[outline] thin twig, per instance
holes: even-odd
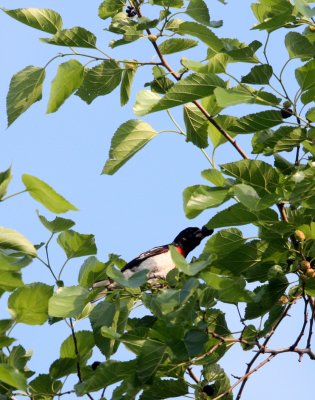
[[[231,393],[234,389],[236,387],[241,383],[248,379],[250,376],[266,364],[273,358],[276,356],[272,354],[270,356],[254,368],[248,371],[245,375],[238,379],[239,380],[228,389],[228,390],[212,399],[213,400],[217,400]],[[235,398],[238,399],[238,398],[239,397]]]
[[[248,373],[250,372],[252,367],[260,355],[264,353],[266,346],[278,327],[284,318],[287,316],[288,312],[292,305],[290,303],[285,309],[283,313],[268,336],[260,347],[258,351],[252,359],[247,365],[246,369],[245,374],[242,378],[242,383],[238,393],[236,397],[236,400],[240,399],[245,386],[250,375],[252,375]]]
[[[307,312],[309,300],[304,297],[303,296],[304,302],[304,318],[302,327],[300,333],[293,344],[289,347],[293,350],[297,347],[300,341],[304,335],[305,330],[307,325],[308,319],[308,312]]]
[[[306,347],[309,349],[310,349],[312,336],[313,332],[313,328],[315,313],[315,309],[313,301],[313,298],[309,297],[310,304],[311,306],[311,310],[312,312],[310,321],[308,337],[307,339],[307,343]]]
[[[189,366],[188,368],[187,366],[187,371],[189,375],[195,382],[196,383],[198,384],[200,381],[193,371],[191,366]]]

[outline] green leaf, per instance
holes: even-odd
[[[120,100],[121,106],[125,105],[129,101],[131,88],[134,77],[137,70],[137,65],[132,65],[134,66],[129,68],[129,67],[125,69],[122,76],[120,92]]]
[[[285,290],[288,285],[288,281],[284,278],[272,279],[267,285],[260,286],[254,290],[254,294],[255,292],[254,302],[248,304],[245,311],[245,319],[254,319],[265,314],[271,310],[273,306],[277,304],[280,297],[285,291]]]
[[[27,190],[31,196],[49,210],[55,213],[63,213],[72,210],[76,211],[78,209],[69,202],[62,196],[46,183],[38,178],[34,176],[26,174],[22,174],[22,180]]]
[[[80,27],[74,27],[70,29],[65,29],[57,32],[53,37],[49,38],[45,38],[39,39],[46,43],[61,46],[72,47],[87,48],[91,48],[96,49],[96,38],[94,34],[84,28]]]
[[[51,233],[55,233],[64,231],[69,229],[75,225],[75,222],[69,219],[62,218],[58,217],[55,217],[55,219],[51,221],[48,221],[45,217],[38,214],[38,216],[41,222]]]
[[[143,95],[143,91],[139,92],[134,109],[135,115],[142,115],[178,106],[207,96],[213,93],[214,89],[217,87],[225,87],[225,82],[215,74],[192,74],[180,81],[170,88],[166,95],[157,101],[153,101],[153,104],[148,106],[146,102],[148,97]],[[154,97],[150,95],[151,99]]]
[[[184,120],[186,128],[186,140],[193,143],[197,146],[201,148],[206,148],[208,145],[208,135],[207,130],[209,122],[204,115],[198,108],[195,104],[190,103],[184,106]]]
[[[18,232],[14,230],[4,227],[0,227],[0,248],[14,250],[25,254],[33,257],[37,256],[36,250],[32,243],[28,239]]]
[[[6,291],[12,291],[18,287],[20,287],[24,286],[24,284],[21,278],[21,273],[17,271],[3,271],[0,264],[0,288]]]
[[[9,89],[6,100],[8,121],[8,127],[23,113],[34,103],[42,99],[42,86],[45,76],[45,69],[40,67],[28,66],[14,75],[11,80]]]
[[[114,322],[115,316],[117,316],[117,311],[116,304],[105,300],[97,304],[90,314],[89,318],[92,326],[95,342],[100,351],[108,358],[112,355],[113,351],[113,343],[109,340],[104,338],[101,332],[101,328],[105,326],[110,328]]]
[[[124,275],[120,271],[116,269],[111,265],[109,265],[106,270],[107,275],[120,285],[124,287],[135,288],[137,288],[144,284],[147,280],[147,275],[149,271],[147,270],[142,270],[135,273],[128,279],[126,279]]]
[[[239,302],[251,302],[252,298],[249,291],[245,289],[246,282],[244,278],[238,277],[228,277],[220,276],[216,274],[209,272],[202,272],[201,277],[209,286],[217,290],[219,292],[216,296],[217,299],[223,302],[235,304]]]
[[[11,314],[17,323],[23,323],[31,325],[41,325],[47,321],[48,317],[48,302],[53,293],[53,287],[42,283],[33,283],[17,289],[10,296],[8,302],[8,307]]]
[[[149,0],[149,3],[158,5],[166,7],[181,8],[183,7],[183,0]]]
[[[294,3],[296,9],[304,16],[311,18],[315,15],[315,9],[310,7],[308,4],[313,2],[310,0],[295,0]]]
[[[226,182],[225,178],[224,177],[221,172],[216,169],[208,169],[201,172],[202,177],[206,179],[212,183],[216,186],[222,187],[225,186]]]
[[[60,348],[60,358],[71,359],[79,360],[81,365],[86,363],[87,360],[92,356],[92,352],[94,344],[94,340],[92,332],[88,331],[79,331],[75,332],[76,342],[76,347],[75,346],[74,341],[72,335],[65,339]],[[77,346],[78,351],[75,351]]]
[[[178,52],[184,51],[188,49],[192,48],[198,45],[197,41],[190,39],[172,38],[166,40],[160,44],[158,45],[159,49],[162,54],[172,54]]]
[[[97,252],[94,235],[90,234],[81,234],[72,230],[68,230],[63,232],[59,235],[57,239],[57,243],[62,247],[66,254],[68,259],[90,255],[96,254]]]
[[[203,0],[190,0],[189,4],[186,10],[186,14],[187,14],[196,21],[200,23],[205,25],[209,25],[210,23],[210,16],[208,8],[206,4]]]
[[[315,87],[312,88],[304,92],[301,97],[301,100],[303,104],[307,104],[315,101]]]
[[[17,389],[23,390],[25,391],[27,386],[26,381],[26,379],[24,375],[16,369],[9,365],[5,364],[0,364],[0,381]]]
[[[262,45],[259,41],[254,40],[254,41],[248,44],[240,42],[238,39],[221,39],[224,45],[224,49],[227,54],[231,57],[234,62],[258,63],[260,62],[255,53]]]
[[[237,119],[233,125],[229,127],[229,130],[238,133],[251,133],[272,127],[282,123],[283,121],[280,111],[270,110],[266,110],[268,111],[264,111],[252,114],[247,115],[243,117]]]
[[[102,272],[106,269],[106,265],[98,260],[96,257],[92,256],[86,259],[80,269],[79,275],[78,278],[79,285],[85,287],[90,288],[94,282],[96,282],[97,278],[100,274]]]
[[[59,65],[57,73],[51,84],[50,98],[48,104],[47,113],[51,113],[56,112],[69,96],[75,92],[80,86],[83,80],[84,67],[81,63],[73,59]]]
[[[188,218],[194,218],[206,209],[215,207],[221,204],[226,201],[230,198],[228,189],[224,188],[216,187],[211,187],[203,185],[195,185],[185,189],[183,194],[184,202],[184,207],[185,213]]]
[[[311,89],[315,86],[314,73],[315,75],[315,60],[312,60],[300,67],[295,70],[295,75],[298,83],[303,92],[304,91]]]
[[[193,276],[197,274],[208,266],[208,262],[198,262],[188,263],[184,257],[179,253],[178,252],[174,246],[170,246],[170,250],[172,259],[178,269],[182,270],[185,274],[189,276]]]
[[[85,69],[84,77],[83,82],[78,90],[75,94],[78,96],[88,104],[92,103],[95,98],[99,96],[103,96],[112,92],[119,84],[121,80],[122,70],[119,65],[113,60],[105,60],[105,61],[90,69]]]
[[[240,161],[234,162],[221,165],[221,168],[224,174],[226,174],[235,178],[241,183],[248,184],[254,188],[260,193],[261,191],[264,195],[266,191],[273,194],[278,186],[280,177],[276,170],[270,165],[263,161],[255,160],[242,160]]]
[[[0,173],[0,202],[7,192],[7,189],[10,182],[12,178],[11,169],[11,167],[8,168],[8,169]]]
[[[210,29],[195,22],[182,22],[179,26],[172,30],[180,35],[189,35],[195,37],[199,39],[204,43],[214,52],[220,52],[223,48],[223,43]]]
[[[169,398],[173,398],[182,396],[184,397],[188,392],[188,385],[184,379],[161,379],[155,378],[152,384],[150,384],[148,389],[144,389],[142,393],[139,398],[139,400],[163,400]]]
[[[71,358],[62,358],[55,360],[50,366],[49,370],[49,374],[54,380],[62,377],[67,376],[74,372],[77,372],[77,364],[75,359]]]
[[[224,108],[240,104],[260,104],[265,105],[278,104],[279,102],[277,98],[273,95],[267,92],[254,91],[248,87],[246,89],[238,87],[234,88],[227,89],[219,87],[214,90],[214,92],[218,106]],[[276,113],[278,111],[272,111]]]
[[[29,389],[32,395],[32,398],[37,399],[47,399],[55,394],[60,391],[62,387],[62,383],[59,381],[54,381],[50,375],[46,374],[39,374],[38,376],[29,383]]]
[[[184,341],[189,357],[194,357],[205,353],[205,347],[206,343],[209,339],[208,335],[205,331],[201,331],[197,329],[192,329],[186,333]]]
[[[268,84],[270,79],[272,76],[273,71],[272,67],[268,64],[264,64],[262,65],[254,66],[251,70],[249,74],[242,76],[241,82],[245,83],[254,84]]]
[[[119,127],[113,136],[109,153],[109,159],[107,160],[102,172],[109,175],[113,174],[153,138],[157,135],[157,132],[146,122],[139,120],[128,120]]]
[[[21,370],[25,370],[25,368],[32,355],[32,351],[27,351],[20,345],[18,345],[11,348],[10,354],[8,358],[8,364],[17,369]]]
[[[122,11],[125,4],[125,0],[104,0],[100,5],[98,10],[98,14],[100,18],[104,20],[117,14],[117,13]]]
[[[131,373],[134,371],[135,366],[135,362],[134,360],[122,362],[113,360],[109,360],[99,366],[97,368],[92,375],[91,375],[81,383],[75,384],[75,391],[78,396],[82,396],[87,393],[97,391],[122,380],[130,378]]]
[[[245,240],[243,237],[242,233],[239,229],[233,228],[222,230],[211,237],[207,242],[204,248],[203,252],[203,256],[211,256],[212,254],[221,255],[225,255],[230,252],[237,250],[245,244]]]
[[[227,142],[227,140],[218,129],[218,128],[211,123],[212,124],[208,124],[208,134],[214,147],[215,148]],[[236,133],[232,132],[229,131],[229,127],[234,125],[235,121],[236,121],[236,117],[227,115],[218,115],[215,119],[215,121],[218,125],[220,127],[229,133],[231,137],[237,136],[236,135]]]
[[[291,58],[309,58],[313,57],[314,51],[313,47],[310,41],[303,35],[297,32],[288,32],[285,38],[285,45],[288,51],[290,59]]]
[[[136,369],[136,373],[138,378],[141,383],[146,383],[154,376],[163,360],[166,354],[167,346],[163,343],[156,341],[150,340],[146,340],[137,359]]]
[[[53,317],[67,318],[68,317],[77,317],[81,313],[87,302],[87,299],[89,294],[89,290],[83,287],[79,286],[72,286],[70,287],[62,287],[58,288],[57,292],[53,294],[49,301],[48,308],[48,314]]]
[[[233,190],[234,196],[237,200],[250,210],[257,211],[268,208],[278,202],[278,196],[273,194],[265,196],[261,198],[253,187],[246,184],[238,184],[233,186]]]
[[[60,15],[55,11],[50,9],[40,8],[28,8],[14,9],[10,10],[3,8],[1,8],[6,14],[22,23],[34,28],[46,32],[54,34],[62,28],[62,19]]]
[[[252,142],[253,146],[253,154],[263,153],[268,155],[284,151],[290,151],[296,146],[302,142],[307,138],[305,130],[300,128],[296,128],[288,126],[281,126],[278,130],[274,131],[267,131],[257,132],[254,137]]]
[[[306,113],[306,115],[305,115],[308,120],[312,122],[315,122],[315,107],[313,107],[309,109]]]

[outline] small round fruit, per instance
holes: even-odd
[[[305,260],[301,261],[300,265],[300,269],[304,272],[305,272],[310,269],[312,269],[311,266],[310,262],[309,262]]]
[[[305,240],[305,235],[303,231],[299,230],[295,230],[294,235],[297,240],[301,242]]]
[[[280,112],[283,119],[286,119],[292,116],[293,114],[293,112],[291,108],[282,108]]]
[[[156,41],[158,37],[156,35],[152,34],[150,34],[149,36],[148,34],[148,38],[151,42],[155,42]]]

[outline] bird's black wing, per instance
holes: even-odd
[[[140,254],[140,255],[129,262],[121,269],[121,272],[124,272],[126,270],[135,268],[145,260],[153,256],[155,256],[164,253],[168,251],[169,247],[168,245],[165,245],[161,246],[155,247],[147,251]]]

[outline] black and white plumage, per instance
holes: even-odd
[[[192,250],[196,248],[205,237],[209,236],[213,233],[213,229],[209,229],[204,226],[200,229],[196,227],[189,227],[180,232],[171,243],[153,248],[141,254],[126,264],[121,271],[127,279],[129,278],[135,273],[142,270],[148,270],[148,280],[158,278],[165,279],[168,272],[170,272],[175,266],[170,253],[169,246],[173,245],[179,253],[186,257]],[[100,288],[104,287],[109,289],[113,288],[109,279],[93,283],[93,288]]]

